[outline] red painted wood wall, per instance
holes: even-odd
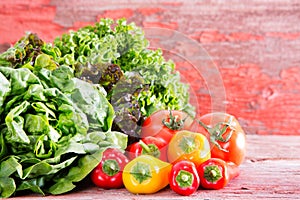
[[[145,28],[159,27],[173,30],[196,42],[184,49],[186,57],[169,55],[174,58],[177,64],[177,69],[182,72],[184,77],[192,86],[192,101],[198,105],[198,114],[202,114],[219,109],[218,105],[212,109],[212,105],[219,95],[225,95],[225,99],[221,99],[219,106],[237,117],[248,134],[280,134],[289,135],[300,134],[300,2],[291,0],[262,0],[242,1],[230,0],[226,1],[214,0],[160,0],[140,1],[136,0],[41,0],[0,0],[0,52],[5,50],[24,35],[25,31],[31,31],[36,33],[47,42],[51,42],[54,38],[71,29],[77,29],[88,24],[92,24],[101,18],[108,17],[115,19],[123,17]],[[192,71],[195,66],[191,64],[189,55],[196,52],[193,48],[196,44],[204,48],[217,68],[220,76],[218,80],[225,89],[225,93],[209,87],[214,86],[214,80],[209,80],[198,75]],[[180,53],[180,46],[176,49]]]

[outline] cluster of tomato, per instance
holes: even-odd
[[[220,189],[226,186],[231,179],[239,175],[239,165],[244,161],[246,140],[244,131],[234,116],[224,113],[212,113],[201,116],[199,119],[193,119],[184,112],[175,110],[171,111],[166,110],[162,110],[154,113],[146,119],[142,126],[141,137],[140,141],[129,145],[124,153],[116,149],[107,149],[103,154],[103,158],[99,165],[95,168],[91,174],[91,179],[97,186],[108,189],[125,187],[128,191],[138,194],[145,194],[154,193],[169,185],[172,190],[181,195],[191,195],[201,187],[208,189]]]

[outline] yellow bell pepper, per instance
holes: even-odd
[[[168,177],[171,170],[172,166],[171,164],[163,161],[150,155],[143,154],[139,156],[132,160],[124,167],[122,175],[123,182],[126,189],[130,192],[136,194],[151,194],[156,192],[164,188],[169,184]]]
[[[167,155],[168,155],[168,161],[173,164],[179,161],[184,160],[189,160],[191,161],[197,166],[209,159],[211,156],[210,146],[209,142],[205,136],[203,134],[184,130],[181,131],[177,132],[172,138],[169,143]]]

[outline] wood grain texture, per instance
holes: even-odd
[[[228,199],[232,200],[273,199],[300,199],[300,136],[269,136],[247,135],[247,151],[246,160],[240,166],[241,173],[237,178],[233,180],[224,188],[220,190],[206,190],[200,189],[192,195],[187,197],[180,196],[173,192],[168,188],[163,189],[157,193],[149,195],[136,195],[129,193],[126,189],[106,190],[101,189],[94,186],[88,181],[82,184],[79,189],[68,194],[56,196],[49,196],[43,197],[36,195],[27,195],[19,197],[9,198],[15,200],[36,200],[40,199],[45,200],[61,200],[65,199],[76,200],[105,199],[130,199],[134,200],[143,199],[175,199],[224,200]]]
[[[108,17],[115,19],[126,17],[129,21],[145,28],[158,27],[177,31],[188,37],[206,50],[214,64],[218,67],[226,93],[226,99],[221,102],[221,107],[238,118],[248,134],[264,134],[300,135],[300,112],[300,3],[295,0],[257,0],[239,2],[234,0],[224,1],[214,0],[194,1],[174,0],[170,1],[166,0],[161,1],[155,0],[148,1],[130,0],[113,1],[109,0],[40,0],[36,1],[26,0],[1,0],[0,5],[0,51],[4,51],[13,43],[23,36],[25,31],[32,31],[38,33],[45,41],[51,41],[57,36],[71,29],[77,29],[88,24],[92,24],[101,18]],[[194,52],[193,48],[189,48],[187,52],[180,52],[179,58],[176,58],[177,68],[191,85],[193,92],[192,102],[198,105],[197,111],[199,115],[215,110],[212,102],[218,95],[212,95],[205,79],[189,70],[193,61],[191,57],[187,60],[186,55]],[[193,59],[197,60],[197,54]]]

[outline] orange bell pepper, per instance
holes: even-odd
[[[207,139],[203,134],[184,130],[178,132],[174,135],[169,143],[167,155],[168,157],[168,161],[174,164],[175,163],[182,160],[189,160],[191,161],[197,166],[209,159],[211,157],[209,141]]]

